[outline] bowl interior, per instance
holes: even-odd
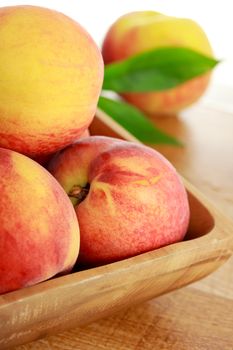
[[[213,228],[215,224],[214,218],[208,210],[193,194],[188,191],[187,191],[190,208],[190,220],[188,229],[187,233],[185,237],[185,240],[189,240],[197,238],[202,236],[210,232]]]

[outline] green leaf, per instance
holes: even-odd
[[[168,135],[156,128],[153,123],[148,120],[146,116],[139,110],[135,107],[130,104],[123,102],[114,100],[101,96],[100,96],[98,104],[99,108],[107,114],[115,121],[122,126],[139,140],[144,143],[153,144],[160,144],[158,143],[180,146],[183,144],[171,136]]]
[[[186,81],[203,74],[214,68],[218,61],[213,58],[208,57],[188,48],[176,47],[164,47],[148,51],[119,62],[111,64],[105,66],[105,70],[103,88],[105,90],[111,90],[119,93],[130,92],[139,92],[160,91],[172,88]]]

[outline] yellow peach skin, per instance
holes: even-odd
[[[118,19],[111,27],[107,33],[104,41],[102,50],[104,61],[106,64],[133,56],[142,52],[160,47],[173,46],[188,47],[208,56],[212,56],[212,50],[209,42],[204,32],[197,23],[189,19],[172,17],[151,11],[146,11],[142,12],[135,12],[127,14]],[[129,93],[123,95],[125,99],[150,115],[159,114],[173,114],[196,101],[204,92],[208,85],[210,77],[210,72],[199,77],[193,79],[177,87],[161,92],[137,93]]]
[[[48,169],[60,183],[70,197],[75,209],[78,218],[80,229],[80,254],[77,262],[89,265],[97,265],[111,262],[145,252],[183,239],[189,223],[189,208],[186,191],[180,179],[172,165],[161,155],[153,149],[140,145],[107,137],[93,136],[79,141],[56,155],[49,165]]]
[[[0,142],[0,146],[18,151],[27,155],[34,157],[50,154],[62,148],[76,140],[90,124],[93,118],[101,89],[103,77],[103,65],[101,53],[89,34],[77,23],[63,14],[48,9],[31,6],[0,7]]]
[[[6,149],[0,148],[0,191],[1,195],[0,210],[0,294],[15,290],[24,287],[29,286],[47,279],[59,273],[64,273],[70,271],[76,261],[79,251],[79,227],[74,210],[65,192],[53,177],[43,168],[38,164],[24,155]]]

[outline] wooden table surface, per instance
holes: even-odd
[[[168,349],[177,350],[189,349],[218,350],[233,350],[233,257],[217,271],[208,277],[187,287],[160,297],[84,327],[76,328],[14,349],[20,350],[41,350],[45,349],[84,350],[156,350]],[[185,142],[185,148],[175,148],[164,146],[157,147],[176,167],[180,173],[184,176],[200,190],[233,221],[233,111],[223,104],[205,103],[200,102],[182,113],[178,118],[172,117],[155,120],[156,124]],[[233,92],[228,90],[227,93],[233,97]]]

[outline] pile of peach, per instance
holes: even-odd
[[[115,261],[148,251],[183,239],[189,222],[189,207],[185,189],[173,166],[160,154],[148,147],[101,136],[82,137],[93,119],[101,90],[104,67],[101,53],[88,33],[78,24],[63,14],[43,8],[28,6],[0,7],[0,222],[0,293],[5,293],[46,280],[57,274],[70,272],[75,264],[94,266]],[[38,163],[47,164],[47,169]],[[105,42],[104,53],[108,49]]]

